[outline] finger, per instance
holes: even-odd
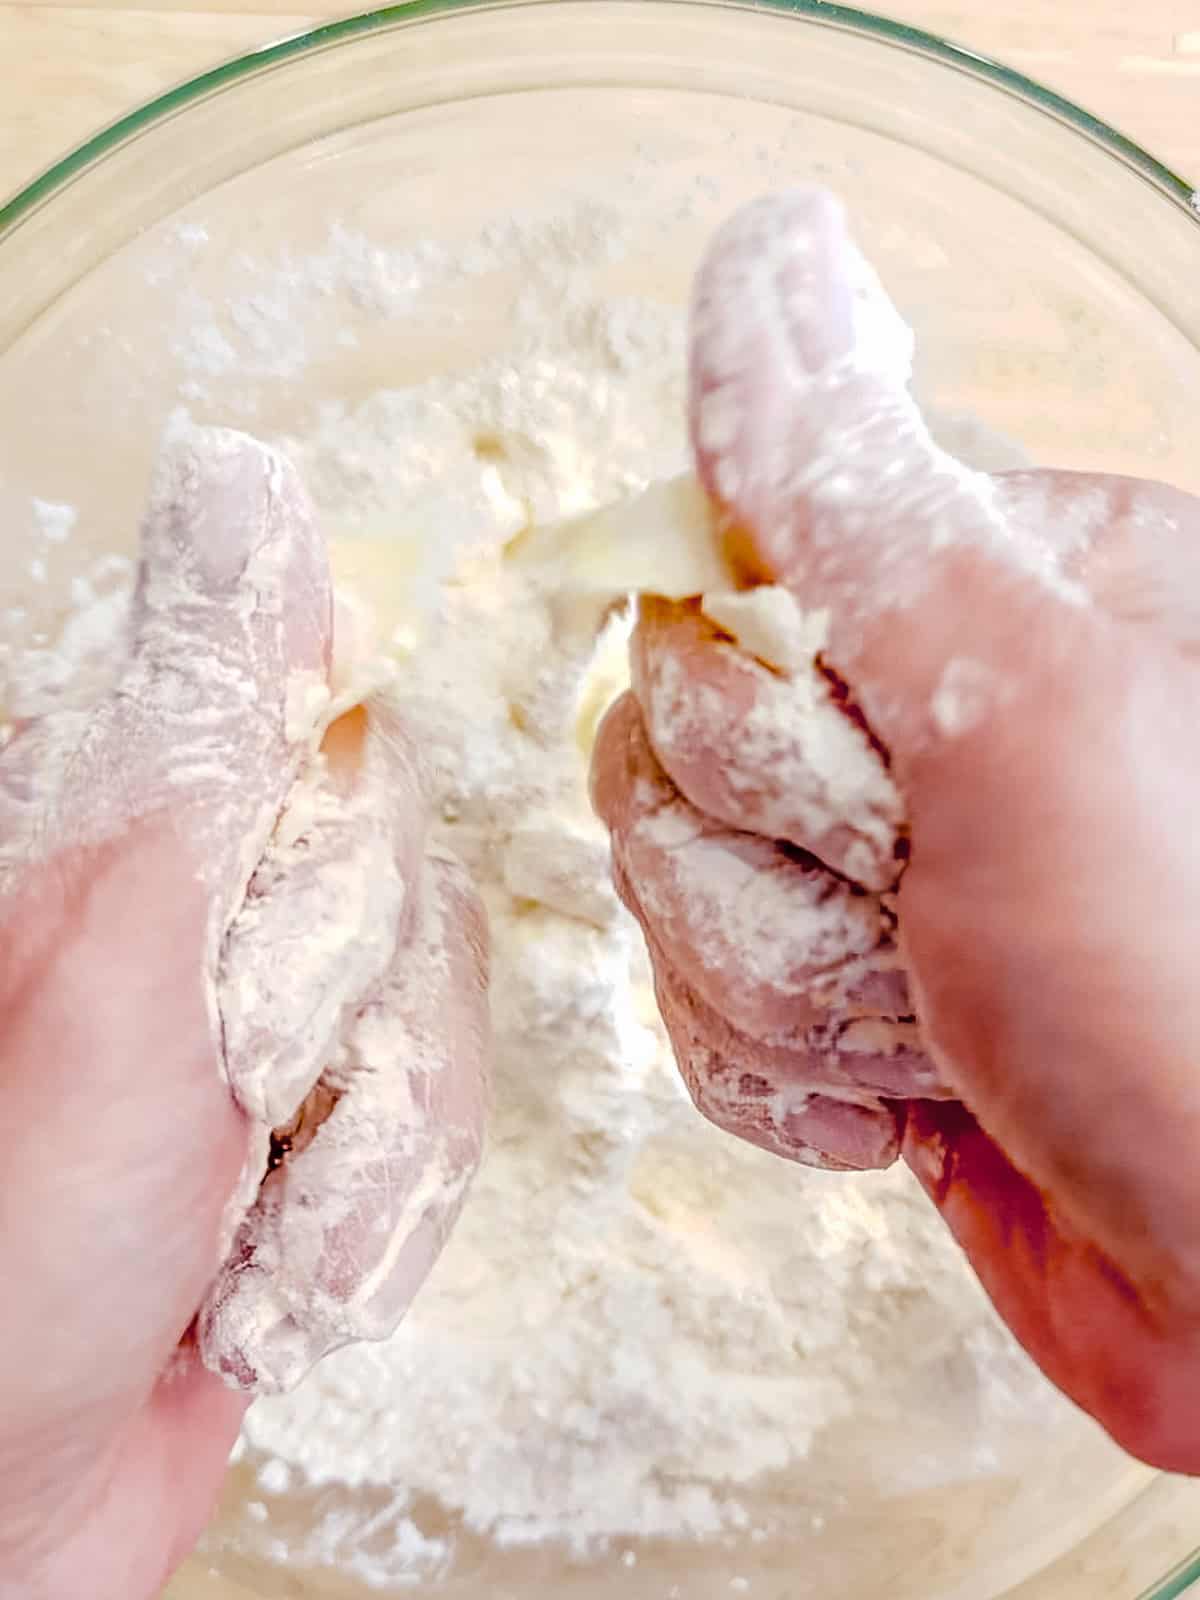
[[[359,996],[376,988],[393,960],[397,942],[411,926],[425,836],[426,810],[415,750],[388,703],[377,699],[335,726],[320,757],[291,796],[223,946],[217,987],[227,1069],[234,1094],[248,1115],[267,1128],[280,1128],[295,1115],[337,1050],[339,1030]]]
[[[757,1072],[774,1088],[793,1087],[821,1090],[841,1099],[906,1098],[917,1096],[944,1098],[949,1094],[924,1050],[916,1021],[906,1009],[908,1002],[906,979],[891,942],[884,940],[872,956],[847,975],[840,1002],[827,1007],[815,1003],[797,1027],[765,1028],[756,1016],[740,1028],[710,1004],[677,968],[658,938],[656,920],[647,913],[639,890],[628,876],[619,851],[615,854],[613,876],[620,898],[641,925],[658,975],[668,988],[685,997],[689,1014],[710,1037],[734,1040],[744,1060],[755,1057]]]
[[[642,600],[631,652],[632,680],[655,754],[676,787],[696,809],[733,828],[785,841],[809,852],[835,872],[873,890],[889,888],[898,876],[905,834],[902,804],[880,754],[828,679],[815,670],[791,676],[770,669],[737,646],[695,606],[648,597]]]
[[[692,328],[691,421],[699,471],[729,518],[731,554],[753,577],[787,583],[807,607],[830,611],[827,658],[852,687],[872,729],[904,764],[942,725],[968,721],[1002,697],[1009,673],[1043,647],[1055,661],[1054,642],[1079,597],[1038,542],[1009,525],[993,480],[966,469],[935,445],[908,392],[908,350],[899,340],[878,339],[876,329],[892,312],[882,290],[849,238],[840,206],[819,191],[797,191],[747,208],[720,233],[696,282]],[[847,285],[858,286],[851,316],[845,314]]]
[[[267,1180],[199,1320],[200,1345],[207,1364],[237,1386],[271,1393],[293,1386],[317,1359],[351,1340],[385,1338],[393,1331],[446,1240],[480,1156],[488,1034],[485,988],[486,940],[483,914],[462,868],[446,859],[428,860],[417,922],[385,985],[360,1012],[341,1057],[326,1073],[300,1116],[292,1150]]]
[[[643,927],[672,1041],[697,1103],[724,1126],[771,1126],[771,1110],[793,1116],[819,1091],[841,1102],[833,1120],[853,1133],[851,1153],[837,1155],[844,1165],[863,1164],[857,1120],[846,1113],[844,1102],[947,1092],[919,1040],[885,907],[800,859],[781,858],[766,842],[715,828],[678,796],[648,750],[636,703],[629,695],[605,718],[596,747],[593,780],[596,807],[612,831],[614,880],[622,899]],[[848,945],[837,919],[848,910],[863,914],[858,948]],[[812,930],[827,915],[825,965],[813,965]],[[729,1087],[750,1084],[747,1107]],[[704,842],[703,859],[692,859],[695,840]],[[755,958],[764,945],[771,972]],[[814,1145],[832,1157],[835,1151],[814,1137]],[[706,1091],[702,1079],[711,1069],[715,1084]],[[765,896],[756,877],[769,879]]]
[[[1021,1174],[960,1104],[911,1106],[904,1133],[904,1155],[960,1243],[1004,1320],[1051,1380],[1100,1421],[1126,1450],[1167,1471],[1194,1472],[1200,1469],[1200,1341],[1196,1323],[1149,1304],[1138,1288],[1104,1253],[1060,1218],[1052,1202]]]
[[[819,1053],[763,1043],[744,1034],[706,1004],[674,968],[658,944],[628,882],[618,870],[616,880],[624,901],[646,930],[658,1006],[686,1087],[700,1113],[721,1129],[785,1159],[830,1170],[868,1170],[890,1166],[897,1158],[903,1113],[898,1103],[867,1094],[858,1085],[850,1097],[845,1082],[830,1093],[816,1085],[839,1078],[836,1050]]]
[[[810,1027],[845,996],[846,989],[890,936],[891,922],[879,901],[831,875],[812,859],[750,834],[732,832],[701,814],[681,796],[654,757],[636,701],[628,694],[608,713],[598,737],[593,763],[593,802],[611,834],[614,862],[635,889],[658,945],[706,1002],[738,1027],[762,1036]]]
[[[325,553],[306,497],[291,466],[279,453],[240,434],[178,423],[168,433],[154,475],[146,517],[133,613],[131,654],[113,693],[88,714],[63,713],[30,725],[11,742],[0,759],[0,879],[54,852],[122,836],[136,818],[166,814],[213,898],[213,945],[239,902],[309,743],[324,689],[329,647],[330,591]]]
[[[133,614],[133,662],[119,693],[147,725],[157,725],[156,764],[165,795],[175,797],[183,831],[210,884],[230,915],[239,903],[311,740],[325,698],[331,636],[331,592],[327,558],[311,505],[293,467],[281,453],[239,433],[177,424],[168,434],[152,488],[142,536],[142,556]]]

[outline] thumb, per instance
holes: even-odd
[[[111,737],[114,723],[134,739],[141,759],[134,768],[143,791],[133,801],[142,810],[156,801],[170,816],[214,903],[221,934],[238,906],[305,754],[327,691],[332,605],[326,550],[310,503],[294,469],[281,453],[238,432],[176,423],[169,430],[153,480],[142,532],[139,579],[134,602],[132,658],[112,700],[104,733]]]
[[[1065,1225],[1102,1248],[1135,1283],[1175,1296],[1200,1283],[1200,1228],[1192,1176],[1200,1126],[1193,1061],[1200,1011],[1192,980],[1200,861],[1190,843],[1192,798],[1200,787],[1200,686],[1185,643],[1194,635],[1168,576],[1194,563],[1195,506],[1171,492],[1121,508],[1116,488],[1052,480],[1009,484],[970,472],[935,446],[907,391],[907,353],[877,282],[849,240],[841,212],[825,195],[799,192],[748,209],[718,239],[697,283],[693,329],[691,417],[701,476],[726,513],[732,555],[754,576],[787,583],[807,607],[828,611],[827,665],[842,679],[891,758],[912,826],[912,859],[900,889],[901,933],[927,1041],[948,1079],[1025,1176],[1053,1197]],[[1151,578],[1130,610],[1112,603],[1129,585],[1100,581],[1140,551]]]
[[[129,653],[112,690],[91,712],[53,714],[20,730],[0,757],[0,895],[27,869],[65,851],[95,847],[124,838],[141,818],[165,817],[214,905],[214,942],[235,910],[297,771],[326,691],[331,605],[327,560],[310,505],[289,462],[276,452],[239,433],[175,423],[168,432],[154,475],[143,529]]]
[[[1064,624],[1079,610],[1080,588],[1065,578],[1042,540],[1009,519],[996,479],[968,470],[936,445],[908,392],[912,342],[874,274],[849,237],[841,206],[823,191],[799,190],[747,207],[720,232],[697,278],[692,314],[691,425],[701,478],[727,515],[730,555],[752,578],[788,584],[808,609],[828,612],[827,661],[852,684],[875,734],[904,759],[944,723],[958,723],[973,715],[1038,641],[1053,652]]]

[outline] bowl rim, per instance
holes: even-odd
[[[367,35],[463,13],[575,4],[579,0],[399,0],[392,4],[326,22],[256,47],[187,79],[118,118],[41,171],[0,206],[0,246],[5,243],[20,222],[117,149],[188,106],[260,72]],[[654,0],[659,4],[785,14],[804,22],[866,37],[919,55],[1010,95],[1092,142],[1151,185],[1200,228],[1200,190],[1120,131],[1042,83],[988,56],[923,29],[830,0]],[[1181,1600],[1200,1578],[1200,1549],[1145,1591],[1139,1600]],[[607,0],[607,4],[641,4],[644,0]]]
[[[362,36],[454,14],[575,3],[571,0],[398,0],[394,4],[326,22],[243,53],[182,82],[112,122],[39,173],[0,206],[0,244],[18,223],[115,149],[193,103],[257,73]],[[1154,187],[1200,225],[1200,190],[1122,133],[1057,92],[990,57],[925,30],[830,0],[657,0],[671,5],[782,13],[808,23],[864,36],[920,55],[982,81],[1048,115],[1099,146]],[[609,0],[609,4],[639,4],[643,0]]]
[[[1187,1600],[1188,1595],[1196,1592],[1193,1588],[1194,1584],[1200,1583],[1200,1550],[1175,1568],[1154,1586],[1142,1595],[1138,1600]]]

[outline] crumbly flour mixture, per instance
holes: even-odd
[[[299,1483],[357,1491],[391,1531],[356,1568],[357,1531],[344,1496],[280,1558],[331,1559],[377,1583],[446,1569],[456,1523],[507,1546],[558,1540],[580,1553],[614,1540],[708,1536],[760,1527],[753,1489],[763,1475],[786,1474],[803,1503],[806,1459],[866,1415],[901,1424],[924,1405],[951,1418],[934,1451],[881,1449],[862,1469],[907,1489],[989,1469],[988,1441],[1013,1417],[1046,1418],[1059,1402],[1013,1350],[935,1216],[903,1170],[854,1178],[805,1170],[738,1143],[705,1125],[686,1099],[655,1011],[640,936],[609,888],[606,839],[585,798],[586,751],[596,719],[623,672],[622,621],[597,645],[583,621],[538,592],[504,554],[520,531],[603,504],[685,468],[683,314],[671,305],[592,293],[576,241],[557,257],[542,238],[541,274],[522,299],[507,348],[476,370],[375,394],[354,411],[331,405],[308,437],[289,441],[336,539],[339,563],[376,599],[400,663],[397,691],[436,771],[439,835],[477,875],[492,923],[495,1101],[485,1162],[456,1233],[400,1331],[386,1346],[349,1348],[326,1360],[294,1395],[259,1402],[247,1418],[243,1447],[272,1458],[259,1477],[265,1495]],[[76,610],[61,641],[26,658],[16,708],[24,715],[87,684],[122,622],[129,568],[113,563],[77,585]]]

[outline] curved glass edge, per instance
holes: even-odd
[[[1193,1585],[1200,1584],[1200,1551],[1199,1551],[1145,1593],[1140,1600],[1183,1600],[1190,1594],[1200,1594],[1200,1590],[1194,1590]]]
[[[268,44],[188,79],[119,119],[61,158],[0,206],[0,243],[21,219],[112,150],[197,101],[249,76],[355,37],[456,12],[499,10],[532,3],[555,4],[562,0],[401,0],[396,4],[330,22]],[[1037,81],[985,55],[918,28],[826,0],[700,0],[720,8],[782,12],[912,50],[985,81],[1051,115],[1102,146],[1188,212],[1200,227],[1200,191],[1113,127]],[[1200,1550],[1142,1595],[1141,1600],[1181,1600],[1200,1580]],[[673,4],[694,4],[697,0],[665,0]]]
[[[400,0],[397,4],[333,21],[268,44],[193,77],[109,125],[40,174],[0,207],[0,240],[27,214],[113,149],[194,102],[254,74],[355,37],[458,12],[501,10],[529,4],[557,4],[562,0]],[[827,0],[698,0],[722,9],[780,12],[912,50],[982,80],[1052,116],[1097,143],[1160,190],[1200,223],[1200,191],[1114,128],[1038,82],[990,58],[918,28]],[[697,0],[665,0],[671,4],[696,4]],[[608,0],[612,3],[634,3],[638,0]]]

